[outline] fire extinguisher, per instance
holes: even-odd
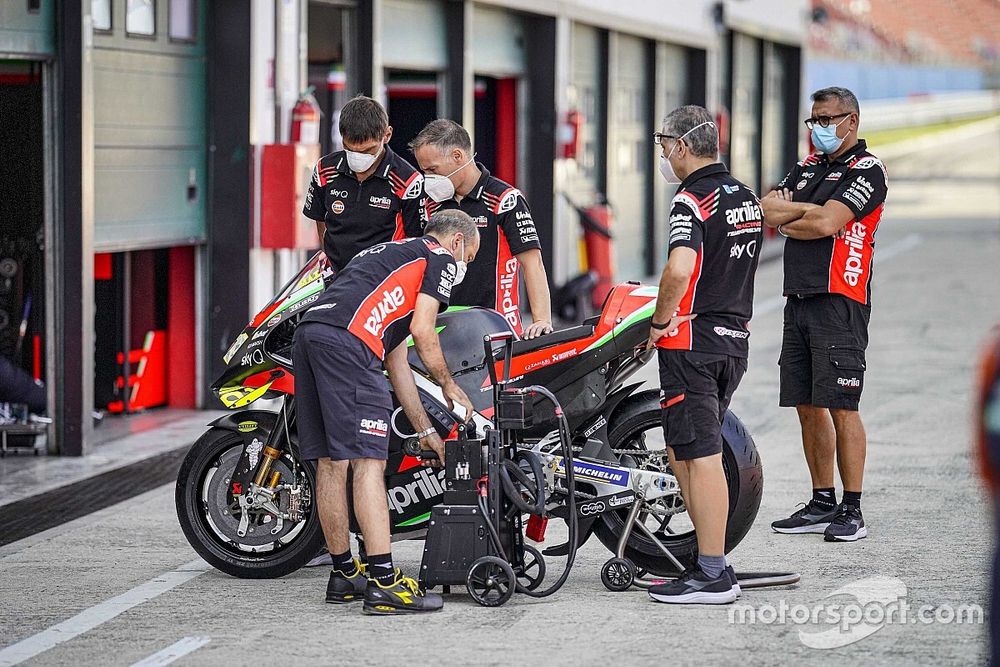
[[[318,144],[320,140],[320,119],[321,111],[318,103],[313,95],[313,87],[309,87],[306,91],[302,93],[292,110],[291,140],[293,143]]]

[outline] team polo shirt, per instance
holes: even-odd
[[[731,176],[724,164],[716,163],[697,170],[683,180],[670,205],[669,250],[684,246],[697,252],[695,268],[677,311],[677,315],[697,314],[697,318],[684,323],[673,333],[661,337],[656,345],[660,348],[722,354],[744,358],[748,357],[749,323],[752,313],[754,278],[762,242],[762,212],[757,195],[748,187]]]
[[[363,251],[350,261],[302,318],[302,322],[320,322],[345,329],[357,337],[380,359],[406,339],[418,295],[427,294],[440,302],[442,310],[448,305],[456,272],[456,264],[450,253],[432,237],[424,237],[378,244]]]
[[[386,144],[384,153],[373,174],[360,183],[346,161],[346,151],[335,152],[321,158],[314,169],[305,200],[303,215],[326,224],[323,240],[323,248],[335,271],[341,270],[360,251],[379,243],[422,235],[422,209],[420,203],[423,193],[423,177],[412,165],[397,155]]]
[[[831,200],[839,201],[848,207],[854,215],[853,221],[846,226],[846,235],[841,239],[830,237],[812,240],[786,239],[784,251],[784,295],[840,294],[863,304],[870,305],[875,235],[883,213],[887,190],[887,173],[881,160],[869,152],[865,140],[859,140],[856,146],[835,160],[830,160],[820,153],[812,153],[795,166],[777,186],[793,191],[793,201],[822,205]]]
[[[439,203],[427,198],[425,204],[428,217],[439,209],[459,209],[468,214],[476,223],[480,233],[481,245],[475,260],[469,264],[466,276],[461,284],[455,287],[452,297],[452,305],[485,307],[499,311],[517,332],[522,331],[519,307],[519,263],[515,256],[528,250],[541,248],[534,221],[523,194],[516,188],[491,175],[484,165],[477,162],[477,166],[483,174],[473,189],[459,201],[454,199]]]

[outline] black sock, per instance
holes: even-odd
[[[389,586],[396,580],[395,569],[393,566],[391,552],[384,554],[368,554],[369,576],[383,586]]]
[[[331,554],[333,569],[339,571],[347,576],[351,576],[355,573],[356,567],[350,549],[341,554]]]
[[[837,504],[835,493],[835,488],[814,488],[811,503],[819,509],[826,510],[831,510],[835,508]]]
[[[862,492],[853,492],[844,490],[842,501],[844,505],[850,505],[860,510]]]

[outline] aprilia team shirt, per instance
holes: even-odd
[[[517,332],[522,331],[519,307],[519,263],[515,256],[528,250],[541,248],[534,222],[524,196],[518,189],[491,175],[484,165],[476,162],[482,176],[470,193],[458,201],[454,199],[439,203],[427,198],[425,204],[427,217],[441,209],[459,209],[470,215],[479,228],[481,243],[476,259],[469,264],[465,280],[453,290],[452,305],[488,307],[499,311]]]
[[[359,253],[339,274],[302,318],[302,322],[320,322],[345,329],[357,337],[380,359],[406,339],[418,295],[427,294],[440,302],[442,311],[448,304],[456,271],[456,264],[450,253],[433,238],[426,237],[378,244]]]
[[[887,174],[882,161],[868,151],[865,140],[859,140],[857,145],[835,160],[830,160],[820,153],[812,153],[793,168],[777,186],[793,191],[793,201],[822,205],[831,200],[839,201],[848,207],[856,217],[847,225],[845,238],[828,237],[812,240],[786,239],[784,251],[784,295],[840,294],[863,304],[870,304],[872,265],[875,236],[882,215],[887,194]]]
[[[423,195],[423,176],[412,165],[397,155],[386,145],[380,161],[372,175],[362,182],[358,181],[354,172],[348,167],[345,151],[335,152],[321,158],[314,169],[302,214],[314,220],[325,222],[326,228],[323,240],[323,248],[335,271],[343,269],[352,258],[363,250],[376,244],[421,235],[423,222],[420,201]]]
[[[749,323],[752,313],[754,279],[762,238],[762,212],[757,195],[750,188],[733,178],[723,164],[716,163],[699,169],[685,178],[671,202],[669,248],[686,247],[697,251],[696,265],[687,289],[679,304],[677,315],[697,314],[697,318],[684,323],[672,334],[661,337],[657,344],[660,348],[724,354],[744,358],[748,356]]]

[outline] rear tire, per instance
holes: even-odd
[[[238,433],[214,426],[195,442],[182,463],[175,488],[175,503],[179,522],[186,538],[198,554],[216,569],[239,578],[262,579],[281,577],[302,568],[318,551],[324,541],[315,502],[315,470],[313,464],[300,462],[300,477],[313,499],[302,525],[287,532],[287,542],[276,541],[270,551],[250,552],[239,548],[234,541],[228,541],[219,534],[219,527],[213,525],[204,496],[205,486],[213,481],[208,475],[230,475],[235,467],[235,462],[229,467],[234,451],[242,452],[243,441]],[[278,461],[288,463],[292,455],[287,452]],[[209,499],[218,497],[217,493],[211,493]]]
[[[752,437],[743,424],[732,412],[727,411],[723,425],[723,464],[729,489],[729,515],[727,525],[725,552],[728,553],[739,544],[751,527],[759,510],[763,489],[762,464]],[[647,391],[636,395],[622,403],[612,416],[608,429],[608,438],[612,449],[633,449],[630,440],[637,434],[661,425],[661,412],[657,391]],[[646,536],[634,530],[626,547],[625,555],[636,567],[657,575],[665,576],[678,573],[676,567]],[[595,532],[599,540],[614,553],[623,530],[627,510],[603,514],[595,524]],[[693,530],[685,534],[671,535],[661,540],[684,567],[693,566],[698,558],[697,541]]]

